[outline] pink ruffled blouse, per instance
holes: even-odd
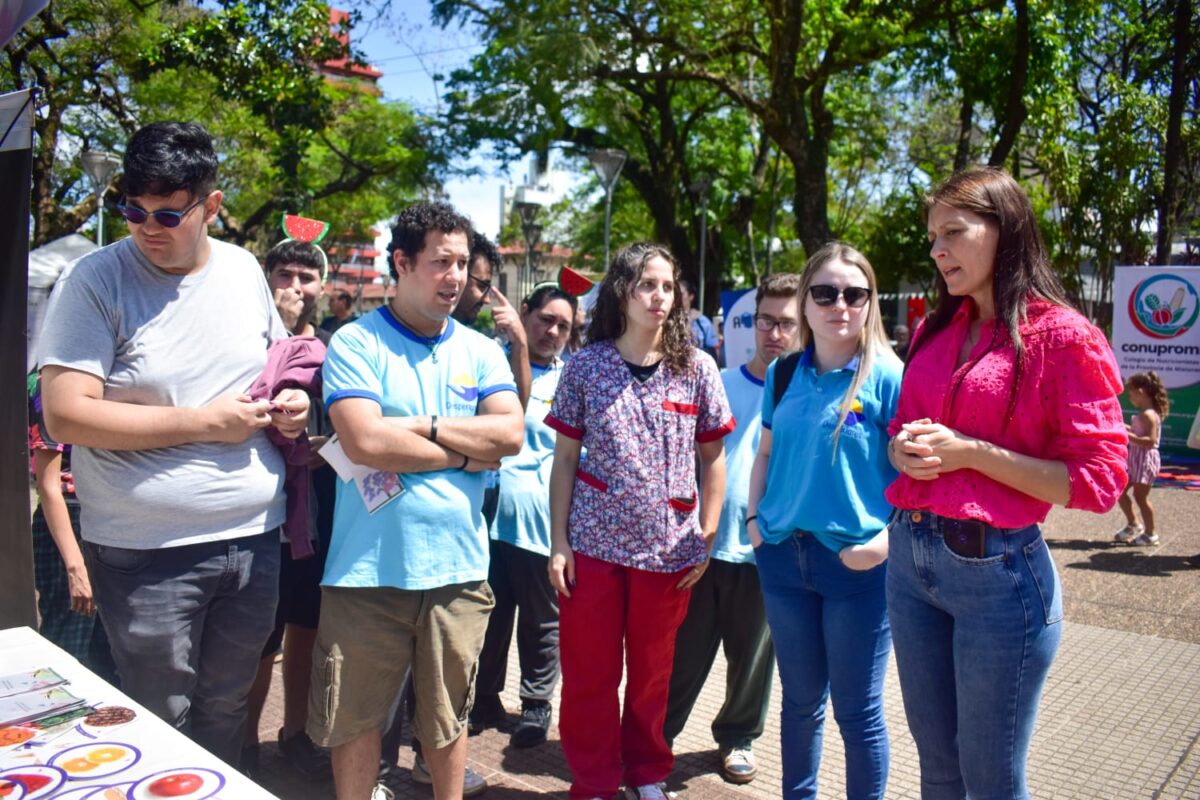
[[[1031,300],[1020,330],[1025,349],[1025,362],[1010,422],[1004,425],[1015,369],[1015,350],[1007,338],[985,355],[997,320],[984,321],[979,341],[961,367],[954,366],[976,311],[973,301],[967,297],[949,325],[922,346],[905,370],[896,416],[888,428],[893,437],[903,424],[926,417],[964,434],[1028,456],[1065,462],[1070,478],[1070,507],[1100,512],[1111,509],[1126,484],[1127,437],[1118,398],[1124,387],[1113,354],[1104,334],[1076,311],[1038,300]],[[1001,528],[1021,528],[1044,520],[1052,504],[1015,490],[974,470],[964,469],[942,475],[932,481],[917,481],[902,473],[886,492],[887,500],[900,509],[930,511],[951,518],[980,520]]]

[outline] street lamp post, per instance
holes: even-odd
[[[626,152],[618,149],[599,149],[591,152],[588,157],[596,171],[604,187],[606,200],[605,213],[604,244],[604,270],[607,270],[610,256],[610,237],[612,192],[627,157]]]
[[[107,152],[85,150],[80,155],[80,161],[93,186],[97,201],[98,222],[97,227],[97,246],[103,246],[103,196],[113,175],[121,165],[121,160],[117,155]]]
[[[702,175],[689,187],[691,192],[699,197],[701,209],[699,252],[699,274],[698,301],[700,313],[704,313],[705,305],[705,277],[706,255],[707,225],[707,202],[708,194],[713,182],[711,176]]]
[[[524,201],[519,201],[513,204],[520,218],[522,231],[526,245],[523,275],[518,282],[518,296],[524,297],[531,281],[533,261],[532,252],[534,246],[540,238],[542,227],[534,222],[541,208],[541,204]]]

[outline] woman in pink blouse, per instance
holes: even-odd
[[[589,344],[566,363],[546,424],[558,432],[550,484],[551,535],[550,580],[559,593],[562,686],[559,726],[563,749],[573,775],[571,798],[610,798],[624,783],[631,798],[659,800],[674,760],[663,734],[676,631],[686,613],[691,586],[703,575],[719,518],[725,478],[722,438],[735,426],[715,362],[692,347],[687,312],[680,299],[678,267],[668,250],[653,244],[634,244],[617,252],[601,285],[587,336]],[[623,713],[618,698],[623,656],[627,667]],[[697,454],[702,467],[697,488]]]
[[[1112,508],[1126,481],[1124,424],[1117,399],[1123,384],[1104,334],[1071,308],[1050,265],[1030,203],[1020,186],[1002,170],[975,168],[956,174],[926,199],[926,219],[938,293],[935,307],[914,337],[891,434],[890,457],[901,474],[886,493],[898,512],[891,530],[888,601],[896,658],[909,726],[919,750],[923,800],[1028,798],[1025,763],[1042,687],[1061,635],[1062,606],[1058,576],[1039,527],[1053,504],[1102,512]]]

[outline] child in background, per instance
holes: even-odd
[[[1132,403],[1139,411],[1126,427],[1129,432],[1128,463],[1129,481],[1118,502],[1128,524],[1114,536],[1117,542],[1136,545],[1150,546],[1159,544],[1159,537],[1155,529],[1154,509],[1148,497],[1161,464],[1159,447],[1161,436],[1162,422],[1170,409],[1166,388],[1155,371],[1134,374],[1127,382],[1126,387]],[[1144,523],[1138,524],[1133,507],[1135,501]]]

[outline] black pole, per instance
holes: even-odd
[[[7,521],[0,536],[0,629],[23,625],[37,627],[33,568],[26,384],[28,268],[31,177],[32,90],[24,90],[0,96],[0,187],[7,187],[0,194],[0,333],[9,346],[0,349],[0,419],[5,421],[0,427],[0,519]]]

